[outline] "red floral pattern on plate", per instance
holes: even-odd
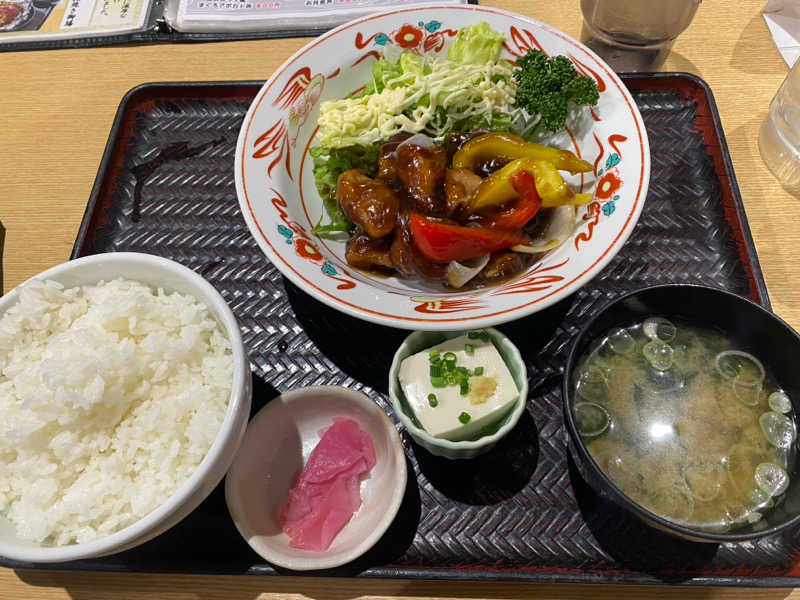
[[[622,181],[617,174],[616,171],[607,171],[598,181],[595,190],[595,197],[604,200],[610,199],[618,191],[622,184]]]

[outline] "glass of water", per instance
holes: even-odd
[[[759,135],[759,146],[762,157],[766,165],[787,190],[796,194],[800,193],[800,59],[796,60],[772,101],[766,118],[762,124]]]
[[[616,71],[655,71],[664,61],[678,35],[686,29],[693,19],[701,0],[581,0],[581,8],[584,19],[581,41],[597,53]]]

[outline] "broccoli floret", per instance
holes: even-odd
[[[588,77],[580,75],[570,60],[564,56],[548,57],[544,52],[535,49],[529,51],[517,60],[517,67],[512,75],[517,84],[515,105],[533,115],[541,115],[541,124],[551,132],[557,131],[564,127],[568,112],[567,105],[569,101],[577,105],[593,105],[597,103],[599,96],[595,81]]]
[[[596,83],[593,79],[585,76],[580,76],[575,78],[564,88],[570,101],[578,105],[595,105],[598,101],[599,95]]]

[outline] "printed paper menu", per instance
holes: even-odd
[[[0,0],[0,43],[31,41],[57,40],[105,35],[134,31],[143,28],[147,20],[151,0]]]
[[[408,5],[408,0],[170,0],[164,14],[165,20],[176,30],[186,32],[268,31],[277,29],[330,28],[355,18],[386,8]],[[441,4],[464,4],[467,0],[416,0],[416,4],[432,3]]]

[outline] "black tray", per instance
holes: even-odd
[[[645,208],[631,238],[603,272],[574,295],[540,313],[500,327],[520,348],[528,364],[530,391],[527,411],[514,431],[489,454],[470,461],[450,462],[428,454],[403,433],[411,477],[398,517],[374,549],[357,561],[323,575],[483,580],[791,586],[800,584],[800,538],[797,531],[751,543],[719,545],[685,543],[654,532],[590,492],[566,456],[566,433],[562,423],[560,381],[569,344],[582,323],[607,301],[632,289],[663,282],[705,283],[730,290],[770,307],[711,92],[703,81],[684,73],[624,76],[642,113],[652,148],[652,176]],[[233,160],[240,123],[261,84],[250,83],[150,84],[131,90],[120,107],[72,256],[114,251],[143,251],[172,258],[200,272],[222,293],[239,319],[255,373],[254,412],[279,392],[310,384],[339,384],[363,390],[390,414],[386,376],[393,352],[408,332],[361,322],[321,304],[284,279],[258,248],[240,214],[234,186]],[[151,542],[118,555],[47,567],[98,571],[286,574],[264,563],[239,536],[227,512],[221,485],[198,509],[176,527]],[[36,567],[3,560],[8,567]]]

